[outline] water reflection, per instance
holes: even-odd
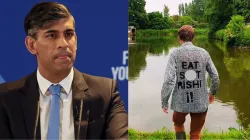
[[[147,39],[137,40],[137,44],[129,47],[129,123],[130,127],[144,131],[152,131],[160,129],[164,126],[173,130],[172,117],[172,111],[167,115],[161,111],[160,92],[166,67],[166,63],[168,56],[169,49],[179,46],[177,38],[166,38],[164,39],[156,38],[154,39]],[[249,109],[250,103],[250,51],[243,51],[232,49],[228,49],[223,43],[217,42],[210,42],[204,37],[196,37],[193,44],[204,48],[209,52],[219,73],[221,83],[220,88],[216,96],[216,102],[209,106],[208,114],[205,126],[209,131],[217,131],[226,130],[230,127],[240,128],[236,122],[238,119],[242,121],[242,124],[245,128],[250,122],[250,113]],[[186,125],[189,124],[190,119],[188,116],[187,119]],[[189,127],[185,128],[189,131]]]

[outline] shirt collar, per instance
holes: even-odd
[[[74,75],[74,73],[73,68],[72,68],[68,76],[58,83],[53,83],[44,78],[40,73],[38,69],[37,70],[37,79],[40,90],[43,95],[46,95],[46,93],[49,87],[53,84],[60,84],[65,91],[67,95],[70,93],[72,83]]]
[[[188,46],[193,45],[192,42],[187,41],[189,42],[185,42],[180,46]]]

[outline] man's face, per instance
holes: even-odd
[[[36,53],[38,62],[38,66],[49,71],[58,72],[63,70],[67,70],[71,69],[74,63],[76,55],[76,44],[77,40],[73,22],[73,18],[64,18],[54,22],[48,27],[44,29],[39,29],[37,33],[37,38],[34,42],[34,48],[36,49]]]

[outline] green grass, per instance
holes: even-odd
[[[144,140],[148,139],[146,140],[151,139],[155,140],[158,139],[175,139],[175,133],[167,130],[164,127],[162,130],[158,130],[154,132],[150,133],[146,132],[141,132],[130,128],[128,131],[129,133],[129,139],[132,140]]]
[[[242,131],[232,128],[230,128],[229,131],[225,132],[212,133],[207,131],[208,130],[203,130],[201,138],[203,140],[213,140],[217,139],[230,140],[235,140],[239,139],[242,140],[246,140],[250,139],[250,129],[244,130],[240,130]],[[129,139],[134,140],[158,140],[175,139],[175,133],[172,131],[167,130],[166,128],[161,128],[163,129],[152,132],[143,132],[135,130],[131,128],[129,128]],[[188,132],[187,135],[187,139],[189,139],[190,138]]]

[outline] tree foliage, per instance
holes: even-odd
[[[169,17],[169,10],[168,6],[164,5],[164,17]]]
[[[206,22],[206,19],[204,15],[205,11],[205,0],[194,0],[189,4],[187,5],[186,10],[188,16],[191,16],[193,20],[200,22]]]
[[[171,18],[167,17],[168,16],[164,17],[163,16],[160,12],[150,12],[152,13],[148,13],[149,25],[147,26],[151,29],[158,29],[158,30],[171,28],[173,24]]]
[[[245,22],[248,23],[250,22],[250,1],[248,0],[235,0],[233,1],[234,9],[234,15],[239,15],[244,16]]]
[[[189,16],[181,16],[177,23],[177,27],[179,28],[184,25],[193,25],[195,23],[191,17]]]
[[[139,29],[146,29],[147,27],[148,19],[147,14],[145,8],[146,3],[145,0],[129,0],[129,24],[130,26],[134,26]]]
[[[215,34],[215,32],[221,29],[225,28],[225,27],[228,23],[230,19],[233,14],[233,4],[232,0],[206,0],[205,7],[205,15],[209,24],[209,28],[210,32],[209,33],[209,38],[213,38]]]
[[[236,38],[240,37],[243,32],[244,24],[244,17],[239,15],[234,15],[236,16],[232,16],[232,18],[228,24],[227,24],[226,28],[227,30],[230,34],[229,35],[230,38]]]

